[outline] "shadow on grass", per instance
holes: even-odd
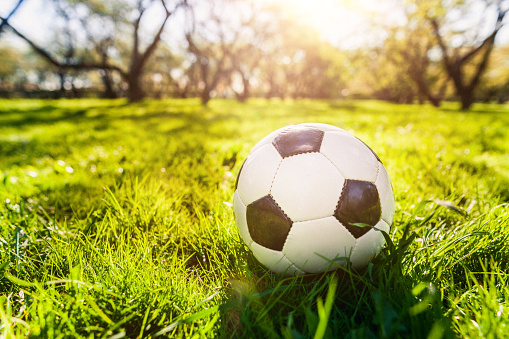
[[[29,139],[18,138],[3,140],[0,146],[0,154],[3,158],[5,166],[22,166],[27,164],[31,165],[37,160],[45,156],[56,157],[68,156],[76,150],[126,138],[132,138],[131,134],[123,133],[123,126],[135,126],[149,137],[156,135],[162,136],[167,135],[173,138],[195,135],[197,139],[204,138],[225,138],[225,129],[210,129],[215,124],[230,120],[235,121],[241,118],[233,114],[208,114],[206,109],[200,108],[190,112],[163,110],[156,108],[147,108],[142,105],[113,104],[102,106],[93,106],[86,108],[64,108],[51,105],[47,105],[28,111],[19,110],[13,117],[1,122],[2,127],[9,127],[21,130],[33,128],[42,129],[48,133],[41,133],[36,137]],[[77,140],[76,135],[88,131],[110,131],[106,133],[97,133]],[[70,123],[72,127],[59,130],[57,123]],[[141,114],[135,114],[122,109],[126,107],[135,110],[141,108]],[[165,130],[161,130],[160,126],[167,122],[170,126]],[[234,135],[236,131],[232,129],[230,135]],[[100,112],[103,109],[109,113]],[[178,126],[171,126],[174,122]],[[116,109],[120,109],[116,115]],[[119,124],[124,124],[118,128]]]
[[[443,338],[453,338],[451,320],[441,294],[433,284],[428,281],[420,281],[421,277],[411,276],[402,272],[402,263],[408,246],[413,240],[413,235],[390,249],[384,249],[381,255],[374,260],[373,264],[362,270],[358,271],[341,268],[331,273],[293,277],[285,277],[271,273],[262,267],[251,254],[246,255],[248,270],[244,276],[230,278],[223,288],[228,296],[227,300],[217,306],[210,306],[180,320],[180,324],[193,322],[200,323],[201,319],[211,318],[218,312],[220,317],[219,337],[236,338],[310,338],[315,337],[319,328],[326,324],[325,338],[426,338],[437,332],[441,333]],[[202,267],[199,263],[190,262],[192,266]]]
[[[30,110],[20,110],[0,111],[0,114],[5,113],[12,113],[17,114],[16,118],[6,120],[1,123],[5,127],[26,128],[40,125],[43,127],[56,124],[62,122],[70,122],[78,126],[82,124],[98,122],[106,126],[115,121],[132,121],[143,125],[151,124],[151,120],[156,119],[181,119],[185,121],[185,125],[178,130],[172,131],[175,133],[189,131],[193,126],[208,127],[212,124],[221,121],[231,119],[239,119],[239,117],[233,114],[216,114],[212,117],[207,116],[205,109],[202,108],[196,112],[176,112],[160,110],[153,112],[144,112],[141,114],[126,114],[122,112],[116,115],[112,113],[107,114],[103,113],[96,114],[97,110],[106,109],[104,110],[128,107],[139,107],[128,104],[119,104],[117,105],[93,106],[86,108],[72,109],[49,105]],[[207,132],[205,127],[202,132]]]
[[[297,278],[288,278],[281,281],[280,277],[267,277],[263,280],[274,280],[272,288],[261,287],[259,292],[245,281],[233,281],[230,300],[219,307],[222,321],[221,336],[226,337],[252,338],[289,337],[306,338],[315,336],[319,328],[326,323],[325,338],[425,338],[438,328],[443,334],[443,338],[454,337],[451,328],[451,320],[442,304],[439,293],[428,283],[418,294],[414,289],[416,283],[410,278],[385,265],[380,265],[372,271],[352,272],[340,270],[330,274]],[[337,289],[331,300],[329,295],[333,282],[337,280]],[[330,314],[326,316],[323,312],[324,304]],[[263,285],[260,278],[257,285]]]
[[[59,107],[54,105],[44,105],[36,108],[26,109],[5,109],[0,106],[0,115],[11,114],[37,114],[41,113],[42,114],[46,113],[59,109]]]
[[[54,104],[46,104],[38,107],[16,108],[7,108],[0,105],[0,115],[7,114],[43,114],[58,110],[68,110],[70,108],[62,105]],[[86,107],[87,110],[94,109],[104,109],[119,108],[128,106],[133,105],[128,102],[124,102],[120,103],[112,103],[97,105],[90,105]],[[50,102],[54,102],[51,99]],[[26,100],[29,102],[31,100]],[[73,111],[73,109],[70,110]]]
[[[100,106],[92,106],[85,108],[78,108],[74,109],[66,107],[62,107],[54,105],[45,105],[37,108],[29,109],[11,109],[5,110],[0,107],[0,115],[8,114],[17,116],[16,118],[7,120],[2,122],[2,125],[6,127],[28,127],[36,125],[40,125],[55,124],[59,122],[68,121],[79,123],[84,121],[89,111],[101,109],[109,109],[126,107],[128,104],[116,104]]]
[[[493,105],[493,107],[489,109],[483,109],[475,105],[469,110],[461,109],[461,107],[459,106],[455,107],[457,108],[451,107],[440,107],[440,110],[445,112],[455,114],[453,113],[468,114],[483,114],[487,115],[502,114],[507,114],[507,110],[506,106],[498,105]]]

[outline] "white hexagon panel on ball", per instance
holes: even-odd
[[[293,222],[311,220],[331,216],[335,209],[344,183],[344,179],[337,169],[324,156],[319,153],[306,153],[284,158],[277,172],[271,189],[271,193],[276,201],[290,218]]]

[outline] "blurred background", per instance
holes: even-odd
[[[59,98],[99,97],[106,98],[126,97],[132,102],[146,98],[199,97],[204,105],[213,97],[232,98],[244,101],[251,97],[280,98],[357,99],[378,99],[398,103],[431,103],[438,107],[443,100],[459,101],[463,109],[468,109],[476,101],[501,103],[509,100],[509,37],[508,18],[509,0],[328,0],[313,1],[299,0],[57,0],[1,0],[0,8],[0,97]]]

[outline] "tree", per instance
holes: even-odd
[[[25,75],[18,60],[23,60],[20,52],[13,48],[9,46],[5,46],[1,45],[0,48],[0,96],[5,97],[9,96],[13,91],[20,77]]]
[[[426,99],[434,106],[438,107],[445,96],[449,81],[449,76],[444,76],[439,57],[437,57],[436,41],[434,37],[430,23],[426,18],[429,8],[416,6],[412,2],[403,7],[406,20],[406,24],[395,29],[390,39],[398,41],[396,50],[402,56],[402,60],[401,66],[416,86],[419,96],[421,102]]]
[[[141,47],[143,43],[140,32],[141,22],[147,9],[155,4],[157,0],[138,0],[134,7],[125,8],[126,3],[117,1],[106,2],[96,1],[92,2],[76,0],[57,0],[61,6],[65,2],[65,13],[74,10],[75,17],[79,18],[83,29],[87,32],[88,40],[84,47],[92,52],[91,41],[95,41],[95,53],[87,53],[92,55],[82,55],[78,57],[71,55],[58,55],[39,45],[10,25],[6,18],[2,20],[16,35],[24,40],[40,55],[53,65],[61,69],[86,71],[91,70],[101,70],[107,91],[111,89],[108,84],[109,72],[118,72],[127,84],[127,96],[130,101],[138,101],[146,97],[141,84],[146,64],[160,43],[162,34],[169,18],[179,7],[185,6],[187,0],[175,0],[171,9],[165,0],[160,0],[165,15],[163,20],[144,48]],[[110,55],[121,55],[120,51],[123,49],[123,37],[120,33],[119,27],[125,28],[125,26],[130,26],[132,30],[131,46],[127,48],[128,59],[123,61]],[[92,34],[90,27],[87,27],[86,22],[103,22],[102,30],[110,30],[108,37],[104,38],[104,32]],[[111,59],[117,59],[116,63]]]
[[[141,79],[145,65],[150,57],[154,52],[160,40],[167,21],[177,7],[178,7],[186,2],[182,2],[176,5],[175,9],[169,10],[164,0],[160,0],[163,6],[166,14],[164,19],[153,39],[149,44],[144,51],[140,51],[140,42],[139,29],[141,20],[146,8],[143,4],[143,1],[139,0],[137,7],[139,14],[134,23],[133,41],[130,62],[126,77],[129,85],[128,90],[128,98],[132,101],[140,101],[145,95],[141,87]]]
[[[212,1],[194,0],[189,7],[190,17],[186,37],[190,57],[194,62],[200,76],[199,85],[201,100],[205,104],[210,100],[212,92],[217,91],[227,94],[234,93],[239,101],[245,101],[251,94],[252,84],[258,82],[260,75],[263,60],[268,58],[275,41],[280,41],[279,22],[282,11],[277,11],[280,7],[268,3],[252,0],[220,0]]]
[[[509,45],[503,46],[495,46],[490,61],[490,66],[478,87],[477,93],[477,97],[484,102],[492,102],[503,103],[509,100],[509,60],[507,57],[509,54]]]
[[[360,59],[358,67],[366,67],[359,75],[364,78],[367,85],[371,90],[374,97],[378,99],[396,103],[407,104],[413,103],[418,93],[410,76],[403,65],[404,61],[403,56],[391,49],[390,44],[385,45],[374,49],[368,53],[359,51]]]
[[[395,72],[399,73],[397,77],[401,88],[401,81],[403,77],[416,89],[415,93],[421,103],[427,100],[434,106],[438,108],[446,93],[448,82],[448,77],[444,76],[440,61],[431,57],[434,46],[434,40],[431,35],[430,26],[427,21],[421,20],[413,15],[409,15],[407,25],[400,27],[396,27],[390,30],[389,36],[384,43],[383,52],[384,56],[393,64],[385,67],[395,67]],[[402,91],[408,93],[408,89]]]
[[[151,76],[144,77],[143,82],[143,87],[155,98],[161,98],[167,95],[171,95],[174,97],[187,97],[189,90],[190,90],[189,83],[183,79],[185,74],[184,70],[186,62],[182,57],[173,53],[169,46],[163,44],[154,54],[153,56],[146,66],[146,73]]]
[[[251,95],[251,83],[252,79],[255,79],[255,73],[259,64],[261,59],[259,50],[251,44],[246,44],[244,48],[240,48],[234,55],[230,55],[233,69],[231,75],[230,82],[230,86],[238,101],[245,102]]]
[[[241,58],[246,57],[246,42],[243,38],[247,30],[251,29],[250,23],[254,16],[248,2],[236,0],[199,1],[193,1],[189,8],[189,25],[186,32],[186,38],[190,55],[198,69],[200,78],[199,82],[200,96],[203,106],[207,104],[221,81],[227,83],[235,70],[241,72]]]
[[[14,7],[5,19],[4,18],[0,18],[0,35],[2,32],[4,27],[7,23],[10,18],[19,8],[23,1],[24,0],[19,0],[15,7]]]
[[[475,100],[475,92],[488,66],[490,56],[494,47],[496,36],[505,23],[505,17],[509,9],[509,1],[500,0],[492,1],[475,1],[476,5],[483,4],[484,8],[476,27],[458,28],[456,22],[448,21],[446,14],[452,10],[463,11],[465,15],[474,15],[473,1],[464,1],[458,5],[454,3],[449,7],[443,5],[437,8],[428,18],[442,54],[442,62],[447,73],[453,81],[455,91],[461,102],[461,108],[465,110],[469,109]],[[489,22],[492,15],[496,17],[495,22],[489,33],[483,38],[481,30],[487,26],[483,23]]]
[[[200,98],[203,105],[207,105],[212,97],[212,91],[215,91],[220,81],[229,77],[233,69],[231,65],[228,64],[226,45],[223,41],[218,44],[203,42],[201,44],[196,42],[192,33],[187,33],[186,36],[189,52],[193,54],[195,58],[195,62],[198,66],[200,78],[199,84],[198,86],[200,90]]]
[[[253,83],[259,83],[259,78],[261,71],[262,60],[268,58],[265,54],[268,46],[275,40],[280,32],[280,14],[281,8],[277,5],[252,1],[245,1],[245,6],[241,10],[243,14],[243,20],[237,26],[237,32],[236,41],[231,47],[229,51],[229,56],[231,60],[233,69],[230,87],[231,87],[238,101],[243,102],[247,100],[251,95]]]
[[[369,47],[360,48],[353,56],[352,63],[355,67],[356,72],[367,85],[376,98],[398,103],[412,103],[417,99],[421,104],[427,100],[435,106],[439,106],[446,93],[448,81],[448,77],[444,75],[440,61],[436,54],[436,41],[431,30],[431,26],[426,17],[428,11],[422,3],[430,4],[432,0],[398,0],[391,3],[389,9],[393,17],[398,20],[390,20],[374,11],[369,18],[367,28],[370,35],[377,36],[376,42]],[[363,97],[371,94],[364,92]],[[366,73],[364,69],[370,70]]]
[[[264,15],[269,21],[263,24],[265,32],[256,46],[258,53],[250,52],[256,63],[256,79],[259,86],[265,93],[266,98],[277,97],[288,97],[297,98],[301,97],[314,98],[339,98],[343,96],[347,81],[351,78],[351,74],[348,69],[348,62],[346,54],[338,48],[323,40],[317,30],[310,26],[298,22],[297,14],[288,9],[273,6],[265,10]]]
[[[114,81],[112,75],[112,71],[107,67],[109,63],[110,58],[108,54],[108,50],[113,46],[113,41],[109,36],[94,43],[94,48],[99,57],[100,62],[103,67],[98,71],[104,86],[103,98],[114,99],[118,97],[118,94],[114,87]]]
[[[410,78],[417,88],[420,100],[427,99],[434,107],[439,107],[446,93],[449,77],[442,75],[442,70],[436,65],[436,61],[431,60],[429,56],[433,46],[432,42],[427,35],[427,31],[421,32],[415,30],[410,32],[406,40],[406,46],[399,50],[404,59],[405,68]],[[432,69],[436,70],[433,73]]]

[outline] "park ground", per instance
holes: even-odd
[[[311,337],[392,338],[504,337],[509,335],[509,245],[509,105],[476,104],[470,112],[458,111],[458,103],[446,103],[439,109],[426,105],[397,105],[373,101],[251,100],[245,104],[215,99],[205,108],[195,99],[151,101],[129,104],[123,100],[0,100],[0,338],[32,336],[46,338],[198,337],[305,338]],[[258,263],[238,235],[231,206],[236,176],[244,159],[257,141],[278,127],[305,122],[324,122],[343,128],[363,140],[378,154],[390,174],[395,192],[396,212],[389,243],[365,270],[303,277],[280,277],[269,272]]]

